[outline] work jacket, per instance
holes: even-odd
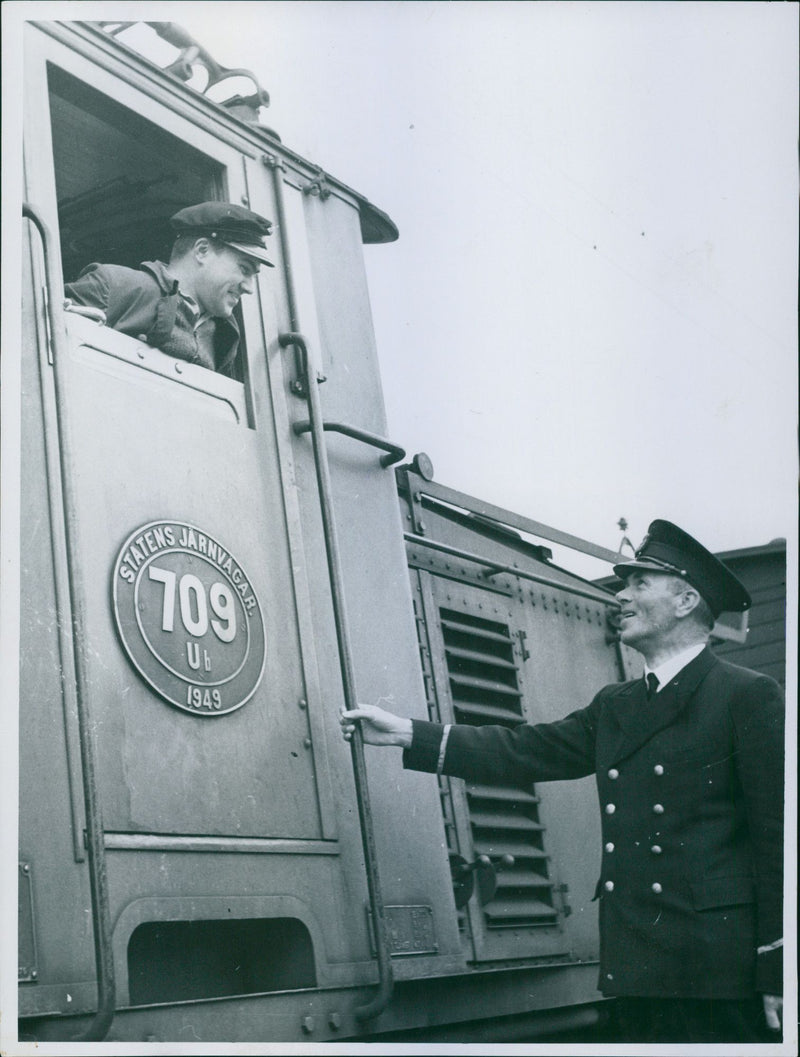
[[[118,265],[93,263],[87,266],[76,281],[65,285],[65,295],[77,304],[100,308],[106,313],[106,324],[114,329],[140,339],[178,358],[200,363],[200,358],[192,343],[175,341],[179,308],[179,284],[161,261],[142,262],[139,270]],[[234,317],[225,318],[217,317],[214,336],[216,371],[229,375],[239,346],[239,331]]]
[[[452,725],[447,731],[437,724],[414,721],[412,746],[404,752],[404,766],[417,770],[438,771],[477,782],[520,785],[596,775],[602,822],[602,867],[596,893],[600,900],[600,990],[609,995],[738,999],[781,990],[782,949],[772,946],[782,935],[783,702],[779,686],[768,677],[720,660],[707,648],[649,701],[643,679],[607,686],[599,692],[589,706],[552,723],[516,727]]]

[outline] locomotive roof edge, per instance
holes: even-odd
[[[98,50],[107,57],[126,63],[134,76],[143,76],[188,103],[193,112],[193,120],[212,125],[218,135],[221,128],[227,128],[240,144],[243,139],[249,140],[258,151],[277,154],[301,170],[312,180],[323,181],[327,187],[355,200],[359,213],[362,240],[364,244],[380,244],[396,241],[399,237],[399,230],[388,214],[374,205],[363,195],[342,181],[332,176],[318,165],[289,148],[268,128],[245,120],[178,79],[134,49],[110,35],[97,25],[83,21],[67,22],[61,21],[45,22],[30,19],[30,25],[70,46],[89,59],[99,60]]]

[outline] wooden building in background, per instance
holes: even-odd
[[[775,539],[768,544],[719,553],[715,555],[740,579],[752,596],[753,603],[748,615],[746,637],[736,635],[722,639],[714,637],[714,649],[718,655],[732,662],[768,674],[785,687],[786,643],[786,539]],[[717,627],[728,628],[726,621],[741,619],[731,614],[723,614]]]

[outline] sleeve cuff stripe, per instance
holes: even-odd
[[[761,946],[757,948],[757,954],[767,953],[773,950],[783,947],[784,941],[782,938],[767,945]]]

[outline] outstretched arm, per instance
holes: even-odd
[[[412,720],[397,716],[375,706],[367,705],[360,705],[357,709],[341,712],[340,722],[345,740],[351,740],[355,727],[359,722],[363,739],[367,744],[408,748],[412,741]]]
[[[533,725],[521,724],[514,728],[495,725],[442,724],[400,717],[375,706],[365,705],[340,713],[344,738],[350,740],[358,722],[365,744],[398,746],[404,749],[403,766],[409,769],[449,775],[485,783],[528,784],[533,781],[559,780],[582,777],[593,772],[596,717],[599,706],[598,696],[591,705],[556,722]]]

